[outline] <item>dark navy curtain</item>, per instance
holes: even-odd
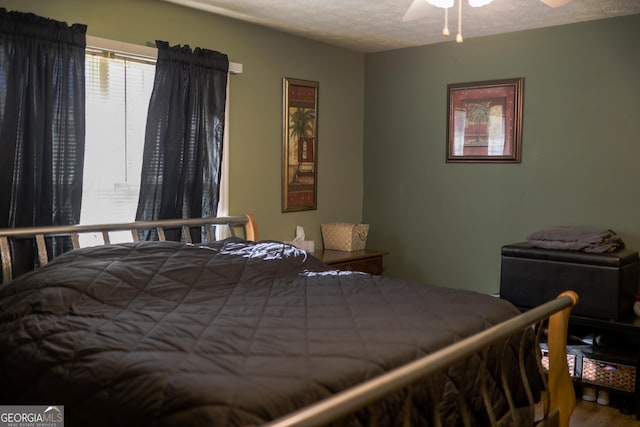
[[[158,53],[154,86],[150,100],[145,137],[140,194],[136,220],[173,219],[216,216],[219,198],[224,127],[227,77],[229,61],[226,55],[214,51],[198,48],[192,50],[189,46],[169,46],[167,42],[157,41]]]
[[[86,25],[71,25],[27,13],[11,12],[0,8],[0,227],[15,227],[41,225],[62,225],[78,223],[80,216],[85,134],[85,68]]]

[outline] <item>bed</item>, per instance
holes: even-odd
[[[566,425],[575,402],[564,351],[568,314],[578,297],[570,293],[523,314],[505,300],[472,292],[425,285],[379,276],[334,270],[307,253],[283,242],[259,241],[252,215],[209,219],[169,220],[139,223],[0,230],[3,275],[0,302],[0,405],[57,405],[64,408],[66,426],[300,426],[305,425],[384,426],[533,425],[536,420]],[[14,244],[31,239],[38,255],[34,271],[13,278]],[[549,374],[540,373],[539,341],[548,330]],[[105,240],[103,245],[80,247],[80,235],[99,231]],[[52,258],[51,247],[55,240],[68,239],[71,250]],[[110,232],[128,229],[132,242],[111,243]],[[218,240],[216,230],[225,227],[229,236]],[[144,241],[149,232],[160,241]],[[168,234],[180,241],[166,240]]]

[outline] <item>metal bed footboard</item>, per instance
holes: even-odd
[[[72,249],[78,249],[80,245],[79,235],[85,234],[98,233],[102,235],[102,244],[106,245],[110,244],[110,233],[124,231],[130,231],[132,242],[139,242],[139,232],[153,230],[161,241],[166,240],[166,232],[173,230],[178,230],[182,241],[189,243],[193,242],[192,229],[196,228],[205,232],[209,241],[215,241],[215,227],[227,227],[230,236],[236,236],[237,230],[242,228],[242,237],[248,240],[257,241],[257,228],[253,216],[249,214],[244,216],[233,216],[209,218],[176,219],[145,221],[138,221],[126,223],[30,227],[0,229],[0,252],[2,263],[2,283],[8,283],[13,277],[13,264],[11,246],[11,242],[21,239],[35,239],[39,263],[40,266],[46,265],[51,259],[52,255],[48,253],[46,240],[57,237],[70,237]]]
[[[577,294],[569,290],[553,300],[513,318],[408,364],[298,411],[264,425],[264,427],[311,427],[327,425],[355,413],[363,408],[416,383],[443,372],[447,368],[476,354],[483,352],[496,343],[517,334],[527,328],[537,327],[538,333],[536,342],[538,346],[543,323],[548,319],[548,335],[549,369],[548,375],[543,373],[540,361],[540,352],[536,353],[537,363],[547,390],[543,397],[544,408],[542,417],[533,423],[537,426],[557,425],[561,427],[568,427],[571,414],[575,405],[575,395],[566,360],[566,344],[569,315],[578,300]],[[527,390],[530,407],[532,413],[535,405],[523,366],[524,348],[521,344],[519,355],[522,380]],[[511,425],[523,425],[510,401],[511,411]],[[485,408],[488,412],[492,411],[484,389]],[[502,425],[490,414],[490,418],[493,426]],[[403,425],[409,425],[406,414]],[[405,399],[410,399],[410,391]],[[435,425],[440,425],[436,419]]]

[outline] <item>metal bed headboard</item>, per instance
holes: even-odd
[[[158,239],[162,241],[166,240],[166,230],[180,230],[182,238],[186,243],[192,243],[193,239],[191,232],[193,228],[204,229],[209,240],[215,241],[215,228],[221,226],[227,226],[231,236],[236,236],[236,230],[241,229],[246,240],[257,241],[257,227],[253,216],[248,214],[243,216],[233,216],[209,218],[174,219],[147,221],[138,221],[126,223],[30,227],[0,229],[0,251],[2,263],[2,283],[8,283],[13,277],[13,263],[10,242],[20,239],[35,239],[40,266],[46,265],[51,259],[47,249],[46,239],[56,237],[70,237],[72,248],[76,249],[80,248],[80,241],[79,236],[83,234],[101,233],[104,246],[110,244],[110,232],[130,231],[133,242],[139,242],[139,231],[153,230],[157,233]]]

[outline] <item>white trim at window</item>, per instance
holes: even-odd
[[[86,37],[87,49],[96,48],[103,50],[107,50],[126,56],[136,57],[140,59],[151,59],[155,61],[157,57],[157,48],[150,46],[145,46],[113,40],[87,35]],[[229,73],[233,75],[243,73],[243,64],[229,61]]]

